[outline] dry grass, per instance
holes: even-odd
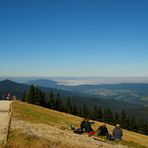
[[[13,119],[12,122],[11,126],[11,130],[13,131],[17,129],[21,129],[21,132],[30,135],[34,135],[38,137],[42,137],[46,139],[50,139],[50,141],[52,141],[56,143],[58,147],[61,147],[61,145],[65,146],[65,148],[68,146],[69,147],[86,148],[98,148],[98,147],[103,145],[103,147],[108,148],[112,148],[114,145],[114,148],[128,148],[120,144],[108,143],[110,142],[102,139],[94,140],[93,137],[88,137],[88,135],[86,134],[81,135],[77,134],[74,134],[71,130],[65,129],[66,130],[61,129],[60,130],[58,126],[52,126],[44,124],[29,123],[31,122],[15,119]]]
[[[11,131],[9,135],[7,147],[10,148],[24,148],[22,147],[28,148],[32,147],[37,148],[43,148],[41,147],[47,148],[51,146],[50,142],[45,139],[36,137],[37,136],[20,133],[22,132],[19,130],[13,130],[15,131]]]
[[[16,101],[14,102],[13,103],[13,118],[14,118],[31,122],[32,123],[41,123],[53,126],[57,126],[62,129],[63,129],[67,128],[69,124],[73,124],[74,126],[79,127],[80,121],[81,123],[82,118],[59,112],[43,108],[38,106],[32,105],[29,104]],[[135,148],[136,146],[136,142],[138,147],[139,147],[139,144],[148,147],[148,136],[143,135],[125,130],[122,132],[124,133],[123,140],[121,143],[129,145],[134,145]],[[92,127],[95,129],[96,129],[103,123],[99,122],[95,122],[97,123]],[[114,127],[110,125],[107,125],[107,127],[111,133]]]
[[[52,139],[48,140],[50,139],[40,137],[33,135],[23,133],[22,131],[18,129],[19,130],[13,130],[10,132],[9,139],[7,146],[4,148],[74,148],[78,147],[80,148],[84,148],[84,146],[80,145],[72,145],[63,141],[64,142],[62,142],[58,140],[56,141]]]
[[[38,137],[34,135],[31,135],[23,133],[22,132],[21,130],[14,130],[10,132],[9,137],[8,143],[6,147],[4,148],[56,148],[56,147],[60,148],[64,148],[68,145],[64,145],[61,143],[50,140],[50,141],[44,138]],[[71,148],[75,148],[73,147],[68,147]]]

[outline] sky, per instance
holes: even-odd
[[[42,76],[67,77],[71,76],[76,77],[113,77],[111,76],[120,77],[143,77],[148,76],[148,0],[12,0],[1,0],[0,3],[0,76]]]

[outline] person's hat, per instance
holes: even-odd
[[[116,127],[120,127],[120,125],[118,124],[116,124]]]

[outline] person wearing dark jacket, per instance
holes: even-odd
[[[113,128],[113,132],[112,135],[113,133],[113,138],[116,140],[121,140],[123,135],[122,129],[121,129],[119,124],[118,123],[114,129]]]
[[[86,119],[85,124],[84,122],[85,131],[88,132],[92,132],[93,130],[91,126],[93,124],[95,124],[95,122],[90,122],[89,119]]]
[[[86,119],[83,119],[83,120],[80,125],[80,129],[85,132],[85,125]]]
[[[95,124],[95,122],[89,122],[89,120],[87,119],[85,119],[81,122],[80,127],[84,132],[92,132],[93,130],[91,126],[93,124]]]
[[[98,128],[97,133],[98,131],[98,136],[107,136],[108,134],[108,130],[105,123],[104,123]]]

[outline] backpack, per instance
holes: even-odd
[[[107,134],[106,137],[108,140],[114,140],[113,136],[111,134]]]
[[[77,130],[76,128],[73,132],[77,134],[83,134],[83,129],[82,131],[79,127]]]

